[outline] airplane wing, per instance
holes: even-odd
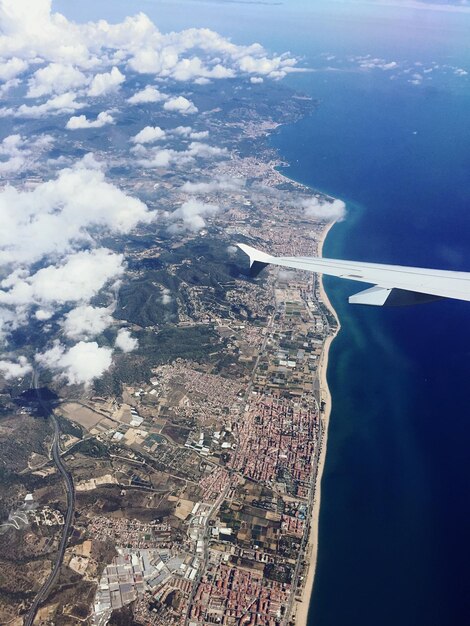
[[[335,276],[340,278],[372,284],[374,286],[349,297],[349,302],[353,304],[365,304],[378,306],[414,304],[443,298],[447,298],[470,301],[470,272],[447,271],[392,265],[349,261],[315,257],[276,257],[239,242],[238,247],[249,256],[252,275],[257,275],[267,264]]]

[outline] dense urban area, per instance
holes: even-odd
[[[10,174],[9,185],[33,193],[55,178],[91,171],[94,178],[106,175],[113,187],[160,213],[158,221],[145,219],[128,233],[109,230],[94,235],[111,253],[126,259],[117,283],[93,296],[90,306],[108,311],[105,324],[93,333],[72,334],[73,310],[38,311],[28,326],[12,326],[8,347],[24,376],[0,378],[0,623],[12,625],[118,624],[200,626],[207,624],[252,626],[293,624],[315,556],[313,511],[319,485],[318,470],[326,431],[324,369],[328,343],[338,328],[317,278],[307,273],[267,269],[257,277],[250,276],[248,259],[236,246],[237,242],[251,243],[274,254],[312,255],[318,254],[328,225],[321,212],[339,202],[289,179],[280,172],[282,164],[268,137],[280,127],[313,112],[316,103],[277,84],[234,79],[192,86],[192,99],[200,112],[190,127],[172,107],[162,107],[155,98],[124,109],[119,124],[96,130],[71,130],[62,138],[69,113],[48,121],[48,141],[36,142],[28,155],[34,167]],[[93,337],[95,355],[116,346],[111,364],[87,381],[56,365],[70,355],[60,342]],[[173,147],[158,151],[136,141],[143,126],[158,136],[157,127]],[[132,83],[106,100],[114,115],[138,88]],[[41,119],[17,121],[19,133],[34,136],[41,131]],[[61,136],[61,151],[52,147]],[[184,98],[176,85],[174,98]]]

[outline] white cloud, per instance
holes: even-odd
[[[238,192],[245,186],[245,179],[240,178],[220,177],[220,178],[207,182],[201,182],[197,183],[189,182],[184,183],[180,190],[185,192],[195,194],[210,193],[222,191],[229,192]]]
[[[250,82],[253,84],[259,84],[264,82],[264,79],[261,77],[257,77],[255,76],[250,78]]]
[[[191,101],[186,98],[182,96],[179,96],[168,99],[163,106],[164,109],[168,111],[174,111],[179,112],[185,114],[193,114],[198,112],[197,108]]]
[[[88,95],[92,97],[100,97],[117,91],[125,80],[125,76],[120,71],[117,67],[113,67],[111,71],[107,73],[103,73],[95,75],[88,91]]]
[[[137,144],[141,144],[152,143],[158,140],[164,139],[166,135],[165,131],[158,127],[147,126],[138,133],[132,138],[132,142]]]
[[[178,126],[172,130],[173,133],[180,136],[187,137],[191,134],[192,130],[192,126]]]
[[[162,293],[161,300],[163,305],[169,305],[172,301],[171,292],[169,289],[162,287]]]
[[[365,56],[353,57],[353,60],[359,61],[359,66],[363,69],[380,69],[386,71],[392,70],[398,68],[398,63],[395,61],[387,61],[381,58],[373,58],[368,55]]]
[[[205,139],[209,137],[209,131],[199,131],[197,132],[191,132],[189,135],[190,138],[194,140],[200,140]]]
[[[470,12],[470,7],[467,0],[461,0],[455,4],[445,0],[441,2],[434,2],[427,0],[381,0],[381,3],[385,6],[395,6],[415,9],[427,11],[466,13]]]
[[[454,70],[454,74],[458,76],[467,76],[469,72],[462,68],[457,68]]]
[[[0,231],[0,265],[10,263],[33,263],[47,256],[65,254],[91,242],[91,230],[95,228],[116,233],[127,233],[140,222],[149,222],[153,217],[144,203],[127,195],[106,180],[96,161],[89,157],[77,163],[72,167],[61,170],[55,179],[40,184],[31,191],[20,191],[8,185],[0,192],[0,221],[4,227]]]
[[[141,201],[128,196],[107,181],[97,162],[89,155],[71,167],[61,170],[55,179],[39,184],[31,191],[21,191],[8,185],[0,192],[0,222],[4,225],[0,232],[0,267],[3,278],[0,282],[0,339],[5,340],[11,331],[28,322],[33,314],[38,321],[46,321],[64,306],[76,303],[78,310],[69,313],[63,322],[65,333],[72,337],[78,332],[78,316],[93,316],[94,324],[88,319],[89,330],[95,332],[101,323],[109,321],[103,311],[87,308],[92,298],[106,288],[115,289],[124,271],[124,257],[98,245],[94,239],[102,233],[123,234],[129,232],[140,222],[150,222],[154,216]],[[23,139],[13,136],[7,140],[8,150],[21,150]],[[36,140],[35,144],[48,145],[47,137]],[[35,264],[39,262],[43,266],[37,270]]]
[[[102,376],[104,372],[108,370],[112,363],[112,349],[105,347],[99,347],[96,342],[89,342],[81,341],[68,349],[63,345],[56,341],[53,347],[45,352],[36,355],[36,361],[41,365],[53,371],[58,371],[60,376],[65,377],[69,384],[82,384],[89,385],[93,380]]]
[[[132,337],[129,331],[125,329],[119,329],[115,342],[115,346],[121,350],[126,353],[130,352],[134,350],[138,347],[138,341],[136,338]]]
[[[20,356],[16,362],[9,361],[5,360],[0,360],[0,373],[4,378],[8,380],[16,378],[22,378],[28,373],[32,372],[32,367],[25,356]]]
[[[66,314],[62,324],[65,335],[71,339],[82,339],[100,335],[104,330],[112,324],[113,319],[108,308],[99,307],[95,307],[88,305],[82,305],[73,309]]]
[[[20,156],[12,157],[6,161],[0,161],[0,174],[11,174],[17,172],[22,169],[26,161]]]
[[[187,152],[190,156],[207,158],[214,157],[222,157],[227,155],[228,153],[226,148],[222,148],[211,146],[205,143],[199,142],[190,142]]]
[[[77,252],[68,256],[66,260],[62,263],[45,267],[32,274],[25,270],[15,271],[0,283],[0,304],[11,306],[30,306],[35,305],[42,306],[89,301],[109,282],[120,278],[124,271],[123,256],[115,253],[105,248],[99,248],[90,251],[86,250]]]
[[[178,232],[186,230],[197,232],[206,226],[205,217],[213,216],[219,211],[219,207],[217,205],[200,202],[194,199],[191,199],[182,204],[179,208],[169,215],[170,221],[178,223],[169,228],[173,232]]]
[[[421,85],[423,81],[423,75],[419,73],[415,73],[413,74],[412,74],[411,78],[408,82],[415,85]]]
[[[13,57],[7,60],[0,60],[0,80],[5,81],[9,81],[15,78],[22,73],[28,69],[29,64],[25,60],[15,57]]]
[[[4,97],[7,94],[13,89],[17,87],[21,84],[21,80],[17,79],[11,79],[6,82],[2,85],[0,87],[0,97]]]
[[[139,163],[142,167],[149,168],[154,168],[167,167],[174,162],[182,163],[181,153],[177,151],[169,149],[155,149],[139,161]],[[192,161],[191,157],[187,157],[184,162],[188,163],[188,159]]]
[[[70,130],[85,129],[96,128],[100,128],[108,124],[114,124],[114,118],[107,112],[102,112],[98,114],[97,119],[92,121],[87,119],[85,115],[75,116],[71,117],[66,124],[66,128]]]
[[[14,173],[22,169],[26,161],[26,156],[29,152],[21,150],[24,144],[24,139],[18,134],[12,135],[5,138],[0,145],[0,158],[5,158],[5,160],[0,160],[0,173],[6,174],[10,173]]]
[[[20,153],[20,147],[24,144],[24,140],[21,135],[17,134],[12,134],[3,139],[2,143],[0,146],[0,154],[3,155],[12,156],[16,155]]]
[[[3,36],[0,42],[0,56],[17,56],[24,59],[33,59],[39,56],[50,61],[78,63],[86,65],[90,63],[90,56],[83,38],[83,33],[59,14],[51,14],[51,0],[2,0],[0,7],[0,23],[2,28]]]
[[[27,314],[24,307],[18,307],[15,309],[0,306],[0,342],[6,344],[9,334],[27,322]]]
[[[182,137],[186,137],[194,140],[198,140],[205,139],[209,137],[209,131],[193,131],[192,126],[178,126],[170,131],[171,133]]]
[[[73,23],[59,13],[53,12],[51,0],[2,0],[0,7],[0,24],[3,35],[0,41],[0,58],[9,59],[14,57],[28,63],[40,58],[45,62],[72,66],[81,71],[88,72],[94,69],[126,64],[134,72],[185,81],[207,81],[233,77],[242,73],[264,75],[277,79],[294,70],[297,61],[289,55],[270,56],[259,44],[239,47],[210,29],[192,29],[162,34],[143,12],[112,25],[104,20],[82,24]],[[90,95],[102,95],[101,85],[96,87],[99,93]]]
[[[23,104],[16,109],[10,108],[0,108],[0,117],[7,117],[12,116],[22,118],[38,118],[53,115],[72,113],[86,105],[76,101],[76,94],[72,92],[65,92],[67,93],[52,97],[43,104],[30,106]]]
[[[193,130],[191,126],[178,126],[167,131],[168,133],[182,137],[193,139],[198,141],[201,139],[207,139],[209,136],[209,130],[203,130],[197,131]]]
[[[287,73],[292,72],[297,61],[287,55],[283,55],[269,58],[265,56],[247,54],[238,59],[238,66],[242,72],[250,74],[255,74],[275,79],[283,78]]]
[[[135,51],[129,62],[129,67],[138,73],[145,74],[168,75],[178,62],[178,54],[174,47],[162,45],[162,37],[156,46],[157,40],[155,37],[154,43],[151,42],[147,45],[144,44]]]
[[[54,314],[55,313],[51,310],[45,309],[39,308],[41,309],[36,310],[35,314],[35,318],[39,321],[46,321],[52,318]]]
[[[213,78],[217,79],[224,78],[231,78],[235,76],[234,70],[226,67],[218,63],[211,68],[207,68],[199,57],[192,57],[183,59],[177,62],[172,70],[172,77],[179,81],[190,81],[196,79],[200,84],[201,78],[207,80]]]
[[[342,220],[345,216],[346,206],[344,202],[338,199],[324,202],[313,196],[312,198],[306,199],[301,202],[301,206],[304,208],[306,216],[330,221],[337,220]]]
[[[163,94],[157,89],[149,85],[142,90],[136,93],[131,97],[127,101],[131,104],[153,103],[162,101],[167,99],[167,95]]]
[[[36,71],[28,82],[29,87],[27,97],[32,98],[38,98],[50,94],[60,94],[83,86],[88,83],[88,79],[84,73],[71,65],[66,65],[59,63],[50,63],[49,65]]]
[[[224,158],[228,153],[225,148],[214,147],[204,143],[196,142],[191,142],[186,150],[179,151],[166,148],[165,149],[153,148],[146,151],[140,143],[132,150],[137,154],[143,157],[138,161],[142,167],[151,168],[167,167],[171,165],[179,166],[188,164],[196,158]]]
[[[40,158],[44,151],[50,148],[52,141],[52,137],[46,135],[35,138],[28,143],[23,136],[16,134],[5,138],[0,145],[0,173],[7,174],[12,174],[30,167]]]

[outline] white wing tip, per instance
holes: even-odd
[[[241,249],[244,253],[248,255],[250,259],[250,266],[256,261],[262,263],[268,263],[272,262],[273,258],[272,256],[268,254],[258,250],[246,244],[240,243],[236,243],[237,247]]]

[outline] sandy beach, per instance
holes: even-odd
[[[315,495],[312,513],[310,531],[306,554],[306,559],[309,563],[308,571],[300,602],[295,603],[295,626],[307,626],[309,604],[313,588],[318,552],[318,532],[321,497],[321,481],[323,473],[327,447],[328,430],[332,404],[331,397],[327,382],[327,374],[328,360],[330,347],[340,328],[339,320],[323,287],[323,281],[321,277],[320,284],[320,289],[322,300],[336,318],[338,325],[336,333],[328,337],[324,346],[319,367],[321,398],[325,403],[323,417],[323,432],[316,478]],[[321,257],[324,242],[335,221],[325,227],[319,242],[318,253]]]

